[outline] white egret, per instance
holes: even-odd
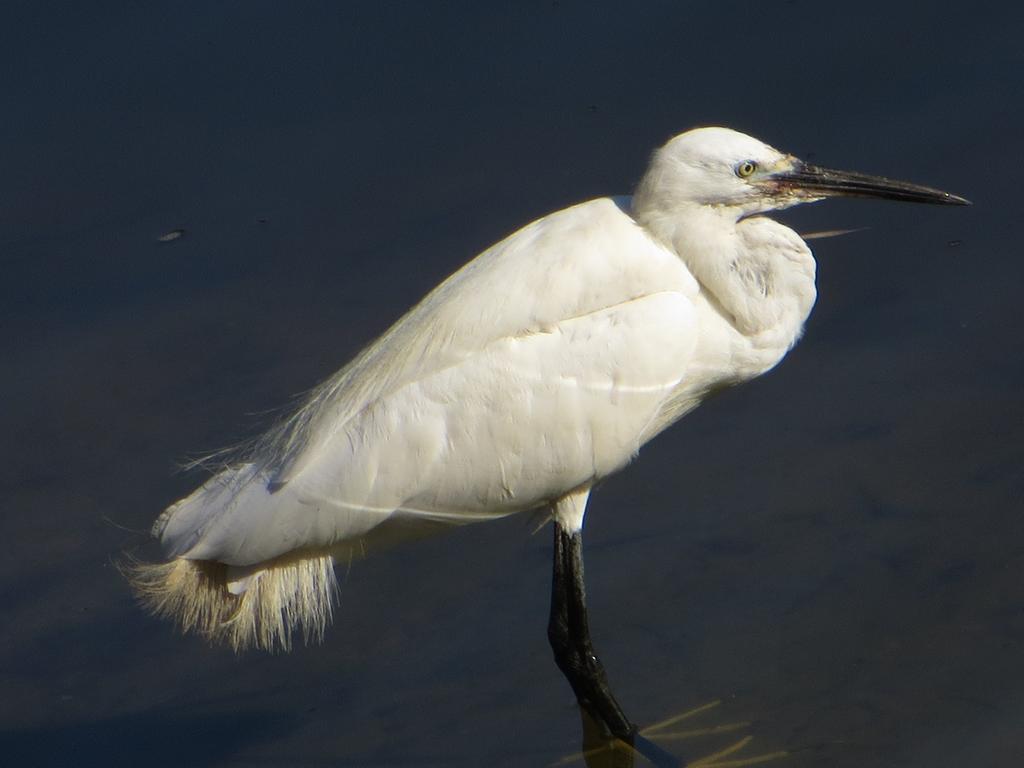
[[[558,663],[585,709],[610,733],[629,741],[636,732],[614,699],[589,639],[582,569],[581,534],[588,495],[596,482],[627,465],[646,442],[694,408],[712,391],[760,376],[778,363],[798,339],[815,299],[815,260],[798,233],[764,216],[767,212],[840,194],[962,206],[967,200],[928,187],[811,166],[739,132],[710,126],[683,133],[655,152],[633,198],[598,198],[543,217],[491,247],[453,274],[345,367],[313,391],[288,419],[224,462],[218,474],[162,514],[154,527],[169,561],[132,567],[135,591],[150,609],[187,629],[234,647],[289,648],[293,630],[319,640],[332,615],[335,561],[399,536],[547,507],[555,523],[554,573],[549,637]]]

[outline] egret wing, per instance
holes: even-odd
[[[628,199],[601,198],[566,209],[533,222],[485,251],[446,280],[343,369],[321,385],[295,414],[257,448],[255,462],[268,471],[273,484],[284,484],[314,458],[324,441],[370,404],[407,384],[475,355],[497,340],[544,332],[565,319],[582,316],[663,290],[695,297],[699,286],[676,255],[659,246],[628,214]]]
[[[542,218],[486,251],[438,287],[354,361],[316,390],[304,406],[255,450],[251,459],[226,470],[164,514],[158,526],[169,553],[245,565],[303,547],[324,547],[362,535],[395,513],[461,523],[530,508],[621,467],[636,452],[646,427],[684,373],[695,339],[692,301],[698,286],[679,260],[649,239],[617,202],[603,198]]]

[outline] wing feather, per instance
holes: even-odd
[[[174,555],[245,565],[261,562],[298,548],[326,548],[362,535],[394,514],[457,524],[528,509],[620,468],[636,453],[648,426],[684,375],[696,341],[693,301],[698,287],[678,258],[653,243],[616,202],[602,198],[536,221],[487,251],[449,278],[351,363],[319,388],[293,417],[255,449],[249,460],[218,475],[188,498],[169,509],[160,523],[164,544]]]

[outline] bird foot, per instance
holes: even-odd
[[[552,768],[584,762],[587,768],[632,768],[638,754],[644,762],[640,764],[655,764],[645,754],[643,743],[654,743],[663,750],[671,743],[724,736],[730,740],[728,744],[700,757],[688,759],[676,758],[674,765],[687,768],[740,768],[768,763],[787,757],[789,752],[782,750],[751,755],[748,748],[753,740],[753,735],[741,733],[752,723],[743,721],[700,726],[692,720],[721,705],[721,700],[715,700],[639,729],[636,735],[638,743],[631,745],[619,739],[601,739],[597,726],[587,727],[588,715],[583,711],[585,735],[583,751],[566,756],[551,764]]]

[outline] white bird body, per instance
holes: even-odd
[[[643,444],[700,401],[708,390],[757,375],[781,359],[798,329],[785,329],[781,347],[774,328],[764,329],[770,344],[757,346],[725,320],[678,255],[658,242],[628,214],[627,201],[600,198],[535,221],[488,250],[451,276],[328,385],[331,395],[319,402],[306,444],[284,464],[251,462],[216,477],[171,510],[160,533],[171,555],[243,566],[264,562],[296,549],[327,549],[362,535],[394,514],[459,524],[535,509],[625,467]],[[740,229],[759,229],[769,220],[748,218]]]
[[[380,531],[403,524],[405,530],[481,521],[548,505],[566,531],[579,531],[589,490],[595,482],[627,465],[642,445],[701,402],[710,392],[760,375],[778,363],[797,340],[815,300],[815,262],[797,233],[759,214],[816,198],[778,185],[779,175],[805,166],[753,138],[720,127],[685,132],[656,152],[634,198],[600,198],[542,217],[490,248],[458,270],[338,373],[317,388],[294,414],[189,496],[168,508],[154,527],[172,561],[135,569],[136,589],[156,612],[174,616],[184,627],[236,645],[287,646],[293,626],[319,637],[331,614],[334,559],[357,552]]]

